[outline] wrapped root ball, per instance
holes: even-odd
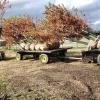
[[[49,49],[49,50],[58,49],[60,47],[60,43],[58,42],[50,42],[48,43],[47,44],[47,45]]]
[[[96,43],[92,40],[90,40],[88,44],[88,48],[90,46],[92,48],[96,48],[96,44],[98,43]]]
[[[20,48],[21,50],[25,50],[25,45],[27,44],[23,43],[20,43]]]
[[[97,48],[99,48],[100,50],[100,39],[97,44]]]
[[[27,43],[25,46],[25,50],[30,50],[30,43]]]
[[[41,51],[48,50],[48,48],[45,42],[44,44],[42,44],[40,45],[40,49]]]
[[[35,44],[33,43],[31,44],[30,45],[30,50],[33,51],[35,50]]]
[[[35,49],[36,51],[40,50],[40,44],[39,43],[35,45]]]

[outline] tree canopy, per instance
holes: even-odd
[[[34,23],[33,18],[29,16],[21,16],[19,17],[12,17],[5,20],[3,24],[3,34],[5,38],[8,43],[16,43],[22,41],[26,41],[33,42],[31,41],[36,40],[40,42],[40,41],[42,42],[46,42],[55,40],[57,41],[60,39],[54,34],[52,34],[45,31],[42,24],[37,21],[38,22]]]
[[[66,37],[70,37],[68,38],[72,37],[75,38],[73,37],[79,38],[83,36],[90,31],[90,28],[86,21],[84,19],[83,20],[81,16],[75,15],[69,10],[63,6],[57,6],[53,4],[49,3],[49,5],[45,6],[45,11],[44,15],[45,13],[45,18],[44,20],[45,26],[47,30],[48,31],[52,33],[59,34],[57,35],[62,35]]]
[[[74,14],[69,10],[63,6],[57,6],[53,4],[47,4],[49,5],[45,6],[45,10],[44,14],[45,14],[39,22],[37,19],[35,21],[33,17],[27,16],[14,17],[8,18],[3,22],[3,34],[8,44],[9,43],[16,43],[22,41],[20,40],[24,40],[31,41],[35,39],[35,40],[43,42],[49,42],[51,43],[55,41],[62,41],[64,37],[72,38],[76,38],[78,39],[87,34],[90,30],[90,28],[86,21],[80,16]],[[4,8],[7,7],[7,0],[1,0],[6,2],[2,5],[5,5]]]

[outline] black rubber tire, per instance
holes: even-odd
[[[5,58],[5,53],[3,52],[2,51],[1,56],[2,60],[6,59]]]
[[[97,57],[97,64],[99,64],[100,66],[100,53]]]

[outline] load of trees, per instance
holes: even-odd
[[[46,8],[45,13],[46,17],[45,18],[46,29],[52,32],[52,33],[56,33],[56,34],[65,36],[71,38],[71,37],[76,38],[74,37],[79,38],[80,38],[90,31],[91,30],[89,26],[85,20],[85,19],[82,18],[82,16],[78,16],[78,12],[77,10],[77,14],[75,10],[71,11],[67,9],[63,6],[57,5],[59,6],[57,6],[53,4],[50,4],[45,7]]]
[[[95,40],[90,40],[87,46],[86,50],[96,49],[100,49],[100,35],[98,35],[96,39],[95,37]]]
[[[72,38],[76,38],[78,39],[85,35],[90,31],[90,28],[86,21],[79,16],[75,15],[74,15],[68,10],[63,6],[57,6],[53,4],[48,4],[50,5],[45,6],[45,13],[44,11],[45,16],[43,17],[41,21],[35,20],[33,20],[33,18],[29,16],[12,17],[5,20],[3,24],[3,34],[7,42],[8,43],[10,44],[15,43],[19,43],[21,48],[21,49],[26,50],[43,50],[54,49],[59,48],[60,44],[63,41],[64,37]]]
[[[14,43],[15,42],[16,43],[22,40],[27,38],[28,39],[27,37],[30,35],[28,34],[33,35],[33,33],[35,27],[33,21],[34,20],[30,17],[24,17],[26,16],[22,17],[13,17],[6,19],[4,23],[3,24],[3,34],[5,38],[8,43]],[[31,32],[32,34],[30,34]]]
[[[44,30],[42,25],[41,24],[37,22],[38,23],[34,24],[33,20],[34,19],[28,16],[24,16],[22,17],[13,17],[6,20],[5,21],[3,24],[3,34],[6,40],[9,44],[15,43],[19,43],[22,49],[25,50],[23,49],[27,50],[31,49],[32,50],[37,50],[41,49],[40,50],[58,48],[59,44],[58,39],[59,39],[56,35],[45,32],[45,30]],[[36,44],[36,48],[35,46]],[[43,45],[43,49],[42,47]]]

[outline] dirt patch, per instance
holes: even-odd
[[[17,61],[14,59],[8,59],[8,60],[0,62],[0,74],[2,77],[7,79],[8,85],[10,89],[10,92],[11,100],[100,100],[100,67],[95,65],[96,64],[84,64],[80,61],[75,62],[61,62],[59,61],[48,64],[42,64],[38,61],[39,60],[35,61],[31,59],[29,60]],[[15,57],[15,53],[7,52],[7,56],[9,56],[13,58]]]

